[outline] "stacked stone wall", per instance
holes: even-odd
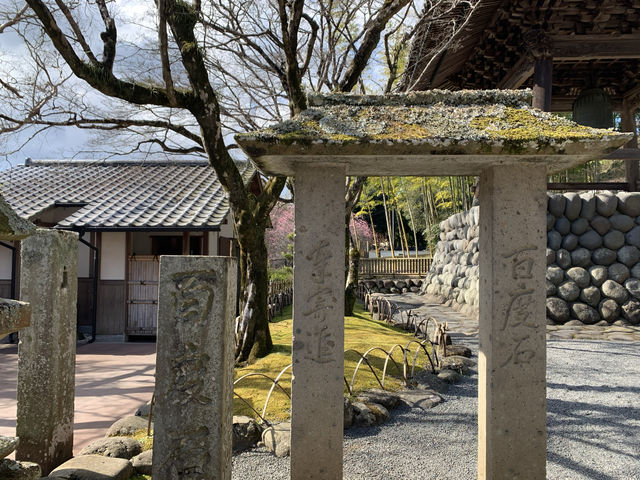
[[[473,207],[468,211],[455,214],[440,223],[440,240],[437,245],[430,271],[427,275],[422,286],[422,292],[436,297],[439,301],[470,314],[475,315],[478,310],[479,259],[479,207]]]
[[[584,194],[570,193],[549,195],[547,217],[547,273],[546,277],[547,299],[547,316],[550,323],[562,324],[574,320],[587,324],[640,323],[640,193],[589,192]],[[479,209],[475,207],[469,211],[457,214],[440,223],[440,238],[432,266],[421,290],[456,308],[477,315],[478,303],[478,231]]]

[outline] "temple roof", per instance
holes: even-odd
[[[497,163],[542,162],[548,165],[549,172],[561,171],[612,151],[630,139],[632,135],[578,125],[565,118],[530,108],[531,91],[527,90],[447,91],[432,91],[374,96],[339,94],[309,96],[309,109],[292,119],[259,131],[236,135],[236,141],[264,172],[270,174],[293,175],[295,162],[342,162],[347,164],[348,174],[365,175],[446,175],[479,174],[484,167]]]
[[[532,32],[544,32],[548,39],[548,47],[554,60],[552,111],[571,111],[571,103],[583,88],[597,87],[605,89],[612,97],[616,108],[620,108],[622,100],[626,98],[637,106],[640,101],[640,3],[623,0],[582,1],[564,0],[537,2],[530,0],[480,0],[465,24],[468,11],[461,7],[451,10],[450,21],[441,24],[465,25],[448,41],[443,42],[437,31],[442,26],[430,24],[426,17],[419,26],[411,47],[403,85],[404,89],[422,90],[430,88],[443,88],[455,90],[465,88],[516,88],[532,85],[533,61],[527,53],[528,35]],[[436,43],[444,44],[446,48],[440,48]]]

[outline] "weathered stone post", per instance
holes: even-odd
[[[153,477],[159,479],[223,480],[231,478],[234,323],[237,262],[236,258],[193,256],[162,256],[160,263],[155,405],[155,416]]]
[[[345,166],[338,164],[299,164],[296,169],[294,280],[293,340],[292,359],[291,478],[297,480],[327,479],[342,479],[344,359],[344,225]]]
[[[17,403],[17,420],[16,431],[20,441],[15,458],[40,464],[43,475],[47,475],[52,469],[72,457],[73,438],[77,304],[77,253],[78,235],[72,232],[38,229],[34,235],[22,241],[20,299],[30,302],[32,311],[31,325],[19,332]]]
[[[546,224],[546,166],[541,164],[523,164],[517,165],[488,167],[481,176],[482,193],[480,197],[479,376],[479,450],[478,479],[546,479],[546,353],[545,274]]]

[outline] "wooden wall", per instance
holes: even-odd
[[[125,312],[126,284],[125,280],[100,280],[99,284],[97,325],[96,332],[97,335],[120,335],[124,334],[125,326]]]

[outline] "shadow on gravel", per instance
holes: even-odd
[[[553,452],[547,452],[547,462],[557,464],[563,467],[564,469],[576,472],[585,476],[585,478],[603,480],[620,480],[619,477],[615,477],[605,474],[598,470],[596,470],[580,464],[568,458]]]

